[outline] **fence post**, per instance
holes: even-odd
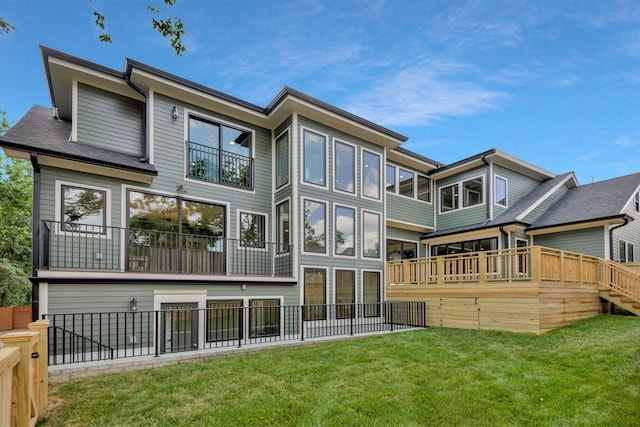
[[[436,262],[437,284],[442,286],[445,282],[445,266],[444,257],[442,256],[437,256],[436,258]]]
[[[34,374],[33,370],[32,355],[32,350],[38,339],[38,332],[15,332],[4,335],[0,339],[6,347],[15,347],[19,348],[20,354],[20,361],[14,370],[12,390],[12,425],[23,426],[34,425],[38,417],[38,407],[32,407],[33,403],[32,398],[34,392],[32,379]],[[32,424],[31,414],[36,414]]]
[[[37,320],[37,321],[29,324],[28,328],[30,331],[39,333],[38,344],[38,397],[38,413],[43,415],[47,407],[48,397],[48,334],[49,320]]]
[[[486,284],[487,282],[487,256],[485,251],[482,251],[478,253],[478,265],[479,283],[482,284]]]
[[[541,280],[541,271],[542,267],[541,252],[541,246],[533,246],[530,248],[531,254],[531,281],[538,284]]]
[[[300,327],[301,341],[304,341],[304,306],[302,305],[300,305]]]

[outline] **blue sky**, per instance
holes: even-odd
[[[34,104],[50,106],[39,48],[41,44],[121,71],[126,56],[265,107],[285,84],[410,137],[405,147],[441,162],[450,163],[495,147],[556,173],[575,171],[582,184],[640,171],[640,1],[509,1],[505,0],[459,1],[452,0],[324,1],[211,1],[179,0],[173,8],[160,1],[69,0],[65,1],[0,0],[0,15],[14,25],[18,31],[0,35],[0,109],[13,124]],[[187,51],[182,58],[175,55],[168,42],[152,29],[147,4],[160,8],[164,17],[180,16],[185,26]],[[92,11],[103,13],[114,44],[100,44]]]

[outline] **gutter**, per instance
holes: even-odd
[[[38,163],[37,153],[32,151],[30,154],[30,160],[33,168],[32,211],[32,277],[30,278],[32,285],[32,321],[38,320],[39,316],[39,281],[35,280],[40,262],[40,199],[41,177],[40,165]]]
[[[625,226],[630,222],[629,217],[625,216],[624,218],[624,222],[609,229],[609,260],[612,261],[614,260],[614,246],[613,235],[613,231],[617,229]]]
[[[150,133],[148,115],[149,117],[148,109],[150,108],[149,103],[149,97],[147,93],[131,82],[130,78],[132,73],[128,72],[125,75],[125,80],[127,85],[143,96],[145,99],[144,117],[145,123],[145,156],[139,159],[143,163],[149,163],[150,155]]]

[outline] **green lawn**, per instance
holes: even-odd
[[[300,347],[275,349],[195,363],[90,378],[65,384],[51,393],[58,404],[41,423],[45,425],[323,425],[379,425],[505,425],[636,426],[640,424],[640,317],[601,316],[541,336],[507,333],[435,328]]]

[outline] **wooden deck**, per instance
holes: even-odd
[[[541,333],[608,311],[609,304],[605,301],[610,293],[618,298],[618,305],[623,300],[628,302],[625,307],[636,314],[640,314],[640,306],[636,310],[633,305],[640,304],[640,274],[620,264],[594,257],[542,247],[533,247],[489,251],[387,262],[386,297],[388,301],[425,301],[427,306],[427,324],[433,326]]]

